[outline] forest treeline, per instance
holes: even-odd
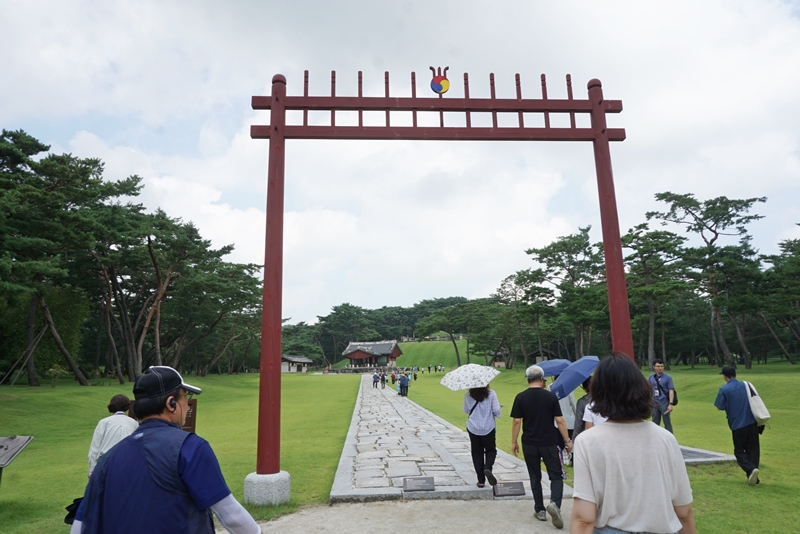
[[[233,250],[232,245],[214,249],[193,224],[159,211],[148,213],[135,201],[143,185],[137,175],[116,182],[104,180],[101,160],[49,153],[49,148],[24,132],[3,130],[0,140],[0,379],[10,384],[25,375],[28,385],[39,385],[40,378],[69,374],[85,386],[92,377],[112,376],[121,382],[135,379],[148,365],[169,365],[203,374],[223,368],[227,371],[258,364],[261,292],[260,265],[231,263],[222,259]]]
[[[133,381],[147,366],[164,364],[197,374],[236,372],[259,367],[261,284],[258,265],[226,262],[233,245],[214,249],[192,224],[158,210],[149,214],[136,200],[143,185],[137,175],[116,182],[103,179],[103,163],[96,159],[49,153],[49,148],[24,132],[3,130],[0,139],[0,382],[8,384],[23,378],[30,385],[38,385],[41,377],[73,376],[82,384],[104,377]],[[780,241],[778,255],[763,255],[753,248],[747,226],[762,217],[756,209],[766,198],[697,200],[693,194],[657,193],[663,210],[644,214],[645,221],[622,235],[636,359],[645,366],[658,356],[674,363],[751,364],[772,357],[795,362],[800,346],[800,239]],[[533,267],[507,275],[489,297],[471,300],[461,297],[427,299],[409,307],[386,307],[370,310],[344,302],[313,323],[283,324],[283,353],[310,356],[319,366],[335,364],[350,341],[415,340],[441,334],[452,340],[458,364],[503,358],[509,367],[530,362],[537,355],[574,359],[587,354],[605,355],[611,351],[602,243],[591,243],[588,226],[543,247],[527,249]],[[466,337],[466,351],[460,353],[457,337]]]
[[[672,363],[751,366],[753,361],[766,363],[769,356],[795,362],[800,344],[800,239],[780,241],[778,255],[761,255],[752,246],[747,224],[763,217],[754,211],[766,198],[698,200],[693,194],[657,193],[664,210],[644,213],[645,221],[626,232],[622,237],[635,355],[641,366],[651,366],[656,356]],[[604,355],[612,351],[602,243],[591,243],[588,226],[543,247],[526,250],[535,266],[513,273],[501,281],[491,297],[471,300],[459,297],[426,300],[410,307],[385,307],[371,311],[344,302],[313,325],[302,323],[284,327],[284,352],[303,354],[330,364],[342,359],[341,354],[348,342],[388,339],[419,339],[442,332],[453,342],[457,363],[489,363],[492,358],[502,358],[510,368],[519,363],[526,365],[537,355],[573,359],[589,354]],[[462,355],[454,339],[466,336],[466,352]],[[680,235],[665,228],[683,229]]]

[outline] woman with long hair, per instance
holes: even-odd
[[[496,442],[496,429],[495,418],[501,417],[501,408],[495,392],[487,387],[469,389],[465,394],[462,410],[469,415],[466,423],[471,445],[471,452],[473,463],[478,479],[477,487],[481,488],[485,486],[486,479],[493,486],[498,482],[492,472],[493,466],[497,455]]]
[[[637,366],[624,354],[616,353],[600,362],[591,380],[589,391],[594,402],[593,411],[608,418],[604,424],[595,426],[580,433],[574,444],[574,498],[570,529],[571,534],[605,534],[631,532],[696,534],[692,505],[692,493],[686,469],[678,443],[671,433],[648,421],[652,408],[652,390]]]

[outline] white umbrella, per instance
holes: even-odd
[[[454,391],[469,389],[473,388],[486,387],[492,379],[501,373],[496,369],[491,367],[474,364],[466,364],[448,373],[441,379],[440,384]]]

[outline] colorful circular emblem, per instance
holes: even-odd
[[[449,80],[445,76],[438,75],[433,78],[430,85],[432,90],[438,94],[444,94],[449,90],[450,84]]]
[[[438,71],[431,66],[430,69],[432,72],[432,79],[430,85],[432,90],[436,93],[440,95],[444,94],[449,90],[450,84],[449,80],[447,78],[447,70],[450,68],[446,66],[443,73],[441,66]]]

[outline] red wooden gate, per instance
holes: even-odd
[[[358,96],[336,96],[336,72],[331,73],[331,96],[308,96],[308,71],[305,71],[303,96],[286,96],[286,78],[280,74],[273,76],[271,96],[252,96],[252,109],[270,110],[270,125],[251,125],[251,138],[269,139],[266,242],[264,275],[257,467],[257,474],[277,474],[280,469],[280,396],[282,277],[285,139],[361,139],[528,141],[589,141],[593,143],[598,186],[613,348],[633,358],[633,346],[609,145],[609,141],[625,140],[625,129],[607,128],[605,114],[622,112],[621,100],[604,100],[600,81],[594,78],[588,82],[588,100],[574,99],[570,75],[566,76],[568,99],[548,99],[545,75],[541,76],[541,99],[523,99],[519,73],[516,77],[516,99],[495,98],[494,74],[490,74],[490,98],[470,98],[468,74],[463,74],[464,98],[416,97],[416,74],[411,72],[411,97],[391,97],[389,93],[389,72],[385,73],[384,97],[365,97],[362,93],[362,73],[358,72]],[[336,125],[336,111],[358,111],[358,126]],[[439,127],[417,126],[417,112],[439,112]],[[385,111],[384,126],[364,126],[363,111]],[[412,126],[391,126],[390,118],[391,111],[404,111],[412,113]],[[308,110],[330,112],[330,125],[308,125]],[[476,127],[471,124],[471,112],[490,112],[492,117],[492,127]],[[466,126],[445,126],[444,112],[465,113]],[[542,113],[545,127],[525,127],[523,113]],[[498,127],[498,113],[517,113],[518,125],[514,127]],[[570,128],[550,127],[550,116],[555,113],[569,114]],[[286,110],[303,110],[303,125],[286,125]],[[575,113],[585,113],[591,116],[591,128],[577,128]]]

